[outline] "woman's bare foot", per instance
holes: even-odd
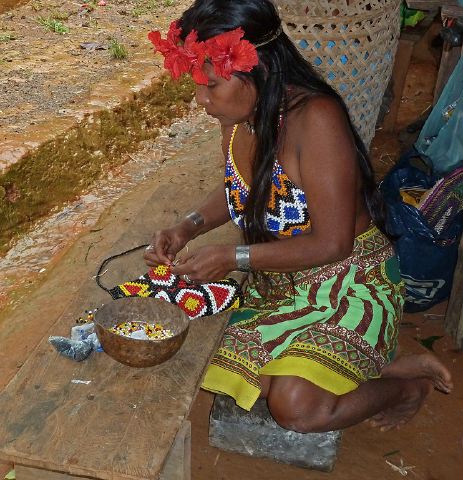
[[[432,389],[432,382],[427,379],[414,379],[404,383],[403,395],[402,399],[397,405],[375,415],[369,421],[372,426],[378,427],[383,431],[387,431],[395,428],[399,428],[410,420],[418,412],[426,397]]]
[[[449,393],[453,390],[453,385],[450,372],[432,353],[425,353],[423,354],[414,354],[401,356],[394,360],[382,370],[381,374],[383,378],[402,378],[406,379],[419,378],[425,378],[431,381],[435,388],[445,393]]]

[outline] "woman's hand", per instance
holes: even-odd
[[[195,227],[193,223],[184,221],[170,228],[161,230],[154,233],[150,244],[145,251],[144,258],[147,265],[151,267],[163,264],[171,265],[175,259],[177,254],[189,241],[195,237]]]
[[[200,247],[195,251],[185,255],[179,260],[178,264],[172,267],[172,273],[182,276],[186,274],[186,281],[190,280],[193,283],[205,283],[224,279],[228,273],[236,268],[235,249],[235,245],[215,245]]]

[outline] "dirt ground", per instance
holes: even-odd
[[[98,5],[99,1],[79,2],[68,0],[31,0],[27,2],[16,1],[18,8],[0,13],[0,133],[20,133],[30,125],[38,124],[51,114],[65,116],[69,114],[72,107],[86,97],[95,85],[142,64],[152,65],[154,61],[147,35],[151,29],[164,28],[169,19],[179,14],[189,2],[182,0],[109,0],[103,5]],[[119,45],[126,53],[116,56],[112,45]],[[15,4],[15,0],[8,0],[10,5]]]
[[[442,337],[433,344],[435,352],[452,372],[456,389],[448,396],[433,392],[426,401],[420,413],[399,431],[382,433],[364,424],[345,430],[336,466],[332,473],[322,473],[279,464],[266,459],[259,459],[224,452],[207,445],[208,417],[213,398],[211,394],[200,390],[189,417],[192,423],[192,480],[278,480],[282,479],[343,480],[399,479],[404,476],[419,480],[457,480],[461,475],[463,460],[463,382],[462,353],[455,350],[450,338],[444,334],[442,327],[447,304],[443,303],[426,312],[406,315],[401,326],[400,339],[401,348],[406,352],[423,351],[419,341],[434,335]],[[47,331],[50,325],[11,325],[16,306],[10,304],[0,315],[0,388],[4,387]],[[434,54],[424,49],[417,55],[408,75],[397,126],[403,127],[415,119],[432,101],[432,87],[435,80],[437,63]],[[97,248],[104,250],[124,232],[124,223],[136,201],[135,189],[107,210],[105,217],[110,238],[101,237],[101,243],[90,250],[94,244],[85,238],[79,254],[86,248],[90,263]],[[393,164],[404,145],[403,139],[396,133],[388,133],[379,131],[372,146],[375,168],[380,176]],[[50,262],[50,272],[56,274],[60,269],[75,268],[83,275],[89,275],[90,265],[75,265],[77,253],[70,247]],[[13,104],[4,104],[9,95],[17,95],[18,90],[0,90],[0,108],[7,112],[9,125],[21,127],[28,118]],[[34,280],[33,284],[11,296],[12,302],[24,302],[24,298],[40,300],[40,294],[34,295],[44,280]],[[89,57],[85,51],[75,58],[87,59],[89,68],[94,68],[97,76],[100,64],[91,62],[97,57]],[[204,150],[205,157],[218,151],[218,140],[214,139]],[[50,317],[57,314],[68,305],[64,302],[59,305],[48,305]],[[25,18],[24,31],[31,27],[35,34],[51,35],[37,29],[36,24]],[[0,34],[14,31],[3,27],[13,25],[3,16],[0,20]],[[4,65],[12,72],[15,54],[8,53],[13,60],[2,64],[0,83]],[[19,85],[25,85],[23,73],[18,73],[20,81],[6,87],[15,89]],[[130,18],[129,24],[140,22],[139,18],[118,13],[122,19]],[[53,99],[47,105],[52,109],[60,108],[59,99]],[[137,189],[138,194],[149,189],[150,185],[148,180]],[[72,2],[61,2],[56,4],[60,9],[69,4],[75,9],[77,4]],[[91,238],[93,225],[88,224],[84,233]],[[121,1],[117,3],[135,6],[135,1]],[[102,57],[108,53],[103,50],[94,52]],[[157,208],[171,209],[172,205],[158,205]],[[34,81],[33,73],[29,73],[28,81]],[[187,173],[195,176],[195,169],[190,169]],[[197,177],[207,185],[208,179]],[[76,13],[73,21],[81,21]],[[32,95],[28,101],[32,105],[34,101]],[[4,343],[9,338],[13,343]],[[82,85],[77,88],[88,88]]]

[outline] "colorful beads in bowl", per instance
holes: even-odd
[[[131,322],[124,322],[116,325],[109,329],[109,331],[118,335],[140,340],[162,340],[174,336],[172,330],[165,328],[160,324],[151,324],[144,322],[139,322],[133,321]]]

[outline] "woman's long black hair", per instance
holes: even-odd
[[[253,82],[257,91],[257,100],[254,123],[256,142],[256,147],[251,188],[244,212],[244,233],[245,241],[250,244],[268,241],[275,239],[269,232],[266,225],[266,210],[272,182],[272,171],[282,136],[279,124],[280,115],[303,105],[315,94],[324,94],[336,99],[345,112],[354,136],[362,178],[362,186],[365,199],[369,212],[374,222],[381,230],[385,231],[384,207],[374,179],[372,167],[365,147],[350,119],[345,103],[335,90],[322,80],[300,53],[283,31],[272,41],[258,48],[259,64],[249,73],[240,73],[239,75]],[[281,29],[281,21],[273,4],[268,0],[197,0],[182,16],[178,24],[182,30],[181,36],[183,40],[193,28],[198,32],[198,40],[202,41],[227,31],[240,27],[245,31],[244,37],[256,46],[270,39]],[[288,87],[306,92],[298,95],[296,100],[288,97]]]

